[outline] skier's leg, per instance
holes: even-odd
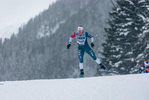
[[[87,48],[86,46],[86,52],[95,60],[98,65],[99,63],[99,66],[103,69],[107,71],[108,69],[105,67],[104,66],[98,58],[96,58],[95,54],[92,49],[88,46]]]
[[[101,62],[98,58],[95,60],[97,64],[99,64],[100,67],[106,71],[108,70]]]
[[[101,64],[101,62],[98,58],[95,60],[97,64]]]
[[[84,51],[80,49],[78,49],[78,56],[80,61],[79,65],[80,69],[80,77],[83,77],[84,73],[83,66],[83,61]]]
[[[80,49],[78,49],[78,56],[81,64],[82,62],[83,64],[83,61],[84,51]]]
[[[84,73],[83,67],[83,63],[79,63],[80,71],[80,77],[83,77]]]
[[[97,59],[95,55],[95,54],[91,48],[87,45],[84,49],[84,51],[86,51],[95,61]]]
[[[83,63],[80,62],[79,65],[80,69],[83,69]]]

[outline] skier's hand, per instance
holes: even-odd
[[[72,44],[68,44],[67,47],[67,49],[69,49],[71,45]]]
[[[91,47],[93,48],[94,47],[94,43],[91,43]]]

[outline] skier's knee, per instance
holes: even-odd
[[[83,63],[83,60],[80,59],[80,63]]]

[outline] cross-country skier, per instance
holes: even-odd
[[[149,73],[149,60],[145,61],[144,62],[146,73]]]
[[[94,46],[94,42],[93,44],[94,40],[93,36],[89,34],[90,33],[84,31],[84,29],[82,25],[81,24],[78,28],[78,31],[73,33],[70,37],[69,42],[68,46],[67,44],[67,49],[69,49],[71,45],[72,39],[75,38],[78,44],[78,56],[80,61],[79,65],[80,69],[80,77],[83,77],[84,73],[83,68],[83,60],[84,52],[86,52],[98,63],[100,67],[106,71],[108,70],[101,62],[98,58],[97,59],[93,51],[88,44],[87,39],[88,37],[91,38],[91,45],[92,49]]]
[[[146,72],[145,67],[142,65],[141,65],[138,71],[138,73],[142,73]]]
[[[149,60],[145,61],[144,62],[144,66],[141,66],[139,70],[138,69],[138,73],[149,73]]]

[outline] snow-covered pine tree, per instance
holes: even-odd
[[[141,29],[142,30],[142,34],[140,34],[139,38],[139,42],[141,45],[139,49],[141,49],[142,53],[141,51],[140,54],[138,54],[136,59],[137,63],[137,65],[132,69],[131,73],[133,73],[137,70],[134,70],[139,68],[137,67],[141,67],[139,66],[144,64],[144,60],[145,61],[149,59],[148,49],[149,51],[149,0],[141,0],[140,3],[142,4],[140,8],[141,9],[143,10],[139,10],[142,12],[142,15],[140,15],[142,18],[145,24],[144,25]]]
[[[105,28],[107,35],[106,43],[103,44],[104,50],[102,54],[103,54],[104,58],[102,59],[105,64],[106,65],[118,70],[122,74],[130,73],[130,69],[131,71],[136,64],[137,66],[136,58],[142,51],[140,48],[142,44],[141,45],[140,38],[141,34],[143,34],[143,31],[145,31],[141,29],[145,26],[146,22],[144,22],[144,18],[146,17],[146,13],[148,13],[143,9],[146,9],[144,5],[144,4],[148,4],[148,0],[117,0],[113,8],[113,11],[109,13],[109,22],[108,22],[110,27],[109,28]]]

